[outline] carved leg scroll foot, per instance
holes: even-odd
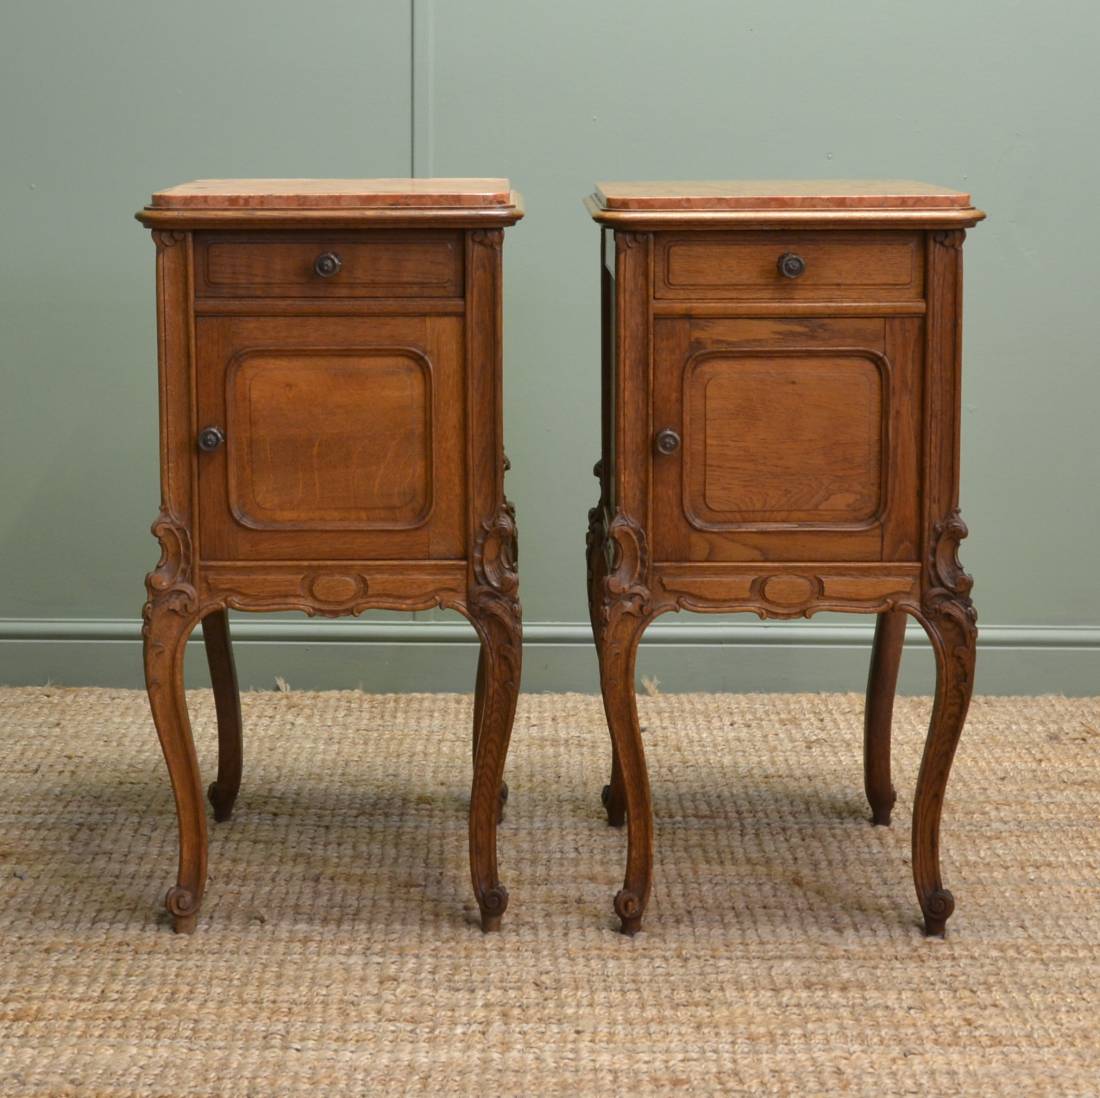
[[[240,788],[243,762],[241,709],[239,691],[229,629],[228,611],[218,608],[202,619],[203,636],[213,689],[218,727],[218,767],[217,780],[208,786],[207,795],[213,807],[215,820],[221,822],[229,821]]]
[[[176,885],[168,891],[164,904],[173,917],[175,931],[182,933],[193,933],[206,882],[207,850],[206,820],[199,769],[186,707],[183,677],[184,652],[187,639],[195,623],[193,596],[177,589],[147,603],[143,630],[145,674],[151,710],[168,769],[176,801],[179,829],[179,861]]]
[[[966,536],[966,528],[957,511],[934,528],[930,570],[933,586],[924,595],[921,618],[934,652],[937,674],[936,689],[929,731],[919,772],[913,812],[912,848],[914,880],[928,935],[943,935],[955,905],[953,894],[943,886],[940,870],[940,822],[946,785],[969,705],[973,686],[977,636],[976,613],[968,595],[973,581],[962,569],[956,557],[959,540]]]
[[[896,793],[891,780],[891,736],[893,707],[905,633],[906,615],[902,609],[878,614],[875,632],[866,698],[864,737],[864,781],[866,795],[872,811],[872,822],[878,826],[889,826]]]
[[[614,743],[625,803],[628,832],[628,852],[624,886],[615,897],[614,906],[624,934],[633,935],[640,929],[651,886],[653,850],[653,824],[648,777],[637,713],[634,680],[636,650],[648,619],[641,615],[629,599],[621,599],[608,606],[601,666],[601,686],[608,725]],[[613,788],[607,800],[611,820],[614,794]]]
[[[475,751],[469,827],[472,882],[480,911],[482,929],[486,932],[499,930],[509,895],[497,876],[497,826],[508,787],[502,781],[520,685],[522,650],[521,610],[516,594],[518,583],[514,562],[515,529],[510,511],[507,507],[486,525],[473,554],[473,577],[468,594],[467,613],[481,639],[478,698],[475,702]]]

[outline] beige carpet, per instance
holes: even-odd
[[[0,690],[0,1093],[7,1095],[343,1095],[946,1094],[1100,1094],[1100,700],[979,698],[947,793],[945,879],[959,903],[946,942],[923,939],[909,872],[907,822],[928,700],[898,700],[895,777],[901,792],[892,830],[869,827],[860,785],[861,700],[854,696],[666,696],[641,698],[658,818],[656,884],[645,933],[631,941],[615,933],[610,901],[621,880],[625,837],[604,824],[598,799],[608,756],[598,699],[574,695],[523,697],[508,772],[513,793],[500,844],[503,878],[513,896],[501,936],[482,936],[468,884],[465,823],[469,697],[274,693],[245,696],[247,769],[236,820],[212,829],[211,881],[197,934],[173,936],[159,906],[175,870],[175,827],[166,775],[141,693],[104,690]],[[192,697],[200,753],[212,777],[214,726],[209,695]]]

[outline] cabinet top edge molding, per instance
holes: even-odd
[[[504,178],[417,178],[313,179],[201,179],[166,188],[153,194],[151,204],[155,208],[248,208],[277,209],[431,207],[499,207],[512,205],[510,183]]]
[[[595,193],[585,202],[594,219],[610,225],[632,226],[733,225],[767,220],[774,224],[853,224],[882,225],[899,222],[910,225],[972,225],[986,216],[972,206],[969,193],[921,182],[902,180],[817,180],[638,181],[597,183]]]
[[[149,204],[134,216],[149,228],[232,228],[272,226],[291,227],[347,227],[385,225],[396,227],[437,224],[477,227],[508,226],[524,216],[522,198],[505,178],[381,178],[377,179],[204,179],[172,186],[154,193]]]
[[[935,185],[905,180],[817,180],[638,181],[597,183],[596,195],[605,209],[739,209],[958,208],[971,206],[969,194]]]

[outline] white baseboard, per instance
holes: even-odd
[[[362,688],[370,691],[471,690],[476,643],[472,629],[464,621],[423,620],[289,619],[240,615],[234,618],[233,631],[242,687],[269,689],[278,674],[300,689]],[[862,690],[874,623],[684,621],[668,618],[655,622],[647,632],[639,656],[639,675],[657,678],[663,691],[738,691]],[[0,619],[0,684],[13,685],[45,683],[137,687],[141,685],[140,630],[137,619],[7,619]],[[1100,626],[985,625],[980,628],[977,688],[980,693],[1100,695]],[[594,692],[597,680],[589,627],[581,622],[526,622],[524,689]],[[900,689],[925,694],[931,687],[931,653],[922,631],[915,623],[909,631]],[[201,655],[189,658],[189,675],[198,686],[205,681]]]

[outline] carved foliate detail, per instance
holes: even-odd
[[[616,249],[617,253],[628,251],[645,243],[648,238],[648,234],[636,232],[616,232],[615,237]]]
[[[647,585],[648,575],[648,551],[645,532],[637,522],[621,511],[617,511],[606,528],[604,542],[606,568],[605,585],[605,617],[610,604],[621,603],[626,607],[625,612],[641,615],[647,610],[650,602],[650,591]]]
[[[519,639],[521,635],[521,609],[518,597],[518,574],[517,567],[518,545],[514,508],[508,500],[502,497],[498,511],[480,524],[471,557],[472,579],[468,592],[468,609],[485,643],[493,647],[497,656],[508,665],[507,674],[519,680]]]
[[[604,548],[606,533],[606,512],[602,499],[597,505],[591,508],[588,513],[588,525],[586,537],[586,553],[588,580],[590,588],[597,571],[598,558],[604,554]]]
[[[958,557],[959,544],[969,532],[957,508],[933,527],[929,548],[927,584],[922,601],[922,610],[929,627],[930,638],[942,648],[943,660],[949,665],[948,688],[943,696],[943,711],[937,715],[937,723],[943,727],[961,729],[972,691],[977,635],[977,613],[970,597],[974,579],[964,571]]]
[[[500,507],[494,515],[482,521],[473,549],[472,562],[476,590],[484,590],[487,596],[514,600],[518,587],[517,559],[518,547],[514,508],[508,499],[502,499]]]
[[[199,598],[192,582],[193,558],[190,531],[171,511],[163,508],[150,529],[161,545],[161,557],[155,569],[146,576],[147,599],[143,611],[143,635],[148,635],[150,618],[154,608],[163,608],[178,614],[187,615],[196,612]]]
[[[165,230],[155,230],[150,234],[158,251],[172,247],[185,239],[187,234],[181,231]]]
[[[605,569],[598,619],[600,632],[605,635],[612,656],[626,640],[626,634],[618,627],[625,617],[639,618],[639,628],[652,615],[651,594],[648,584],[649,562],[645,532],[634,520],[621,511],[617,511],[603,531],[603,565]]]
[[[517,682],[519,671],[519,640],[521,633],[521,609],[518,597],[518,574],[517,567],[518,543],[514,510],[510,502],[503,498],[496,513],[481,523],[471,556],[472,578],[468,592],[468,609],[485,642],[495,647],[503,660],[515,663],[514,672]]]
[[[946,248],[957,249],[961,248],[965,239],[965,231],[961,230],[945,230],[932,233],[933,240],[936,244]]]
[[[601,495],[596,505],[589,510],[586,537],[587,592],[590,620],[598,657],[602,656],[601,639],[603,616],[602,608],[604,591],[606,529],[608,525],[606,507],[601,485]],[[602,462],[598,461],[593,473],[602,480]]]
[[[470,231],[469,235],[471,242],[477,245],[486,247],[497,252],[502,251],[503,229],[478,229]]]
[[[963,569],[958,556],[960,542],[968,536],[968,529],[957,508],[944,519],[933,526],[928,558],[928,581],[923,600],[923,608],[928,616],[934,618],[948,617],[953,621],[966,641],[973,642],[977,633],[977,614],[970,597],[974,579]]]

